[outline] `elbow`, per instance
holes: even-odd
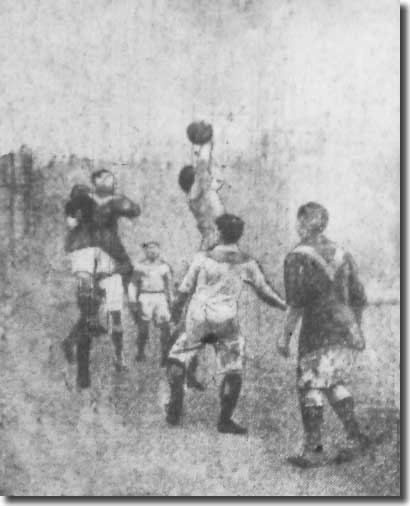
[[[285,301],[282,298],[278,297],[273,300],[272,306],[278,308],[276,309],[280,309],[282,311],[286,311],[288,306],[287,305]]]

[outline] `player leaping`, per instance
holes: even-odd
[[[210,250],[217,244],[218,236],[215,220],[225,213],[225,207],[221,199],[219,192],[223,185],[223,179],[213,158],[213,131],[212,126],[203,122],[192,122],[187,129],[187,135],[193,146],[193,164],[184,166],[179,175],[179,184],[186,196],[188,206],[196,222],[197,228],[201,235],[200,251]],[[187,386],[199,390],[204,390],[203,385],[196,379],[195,375],[198,364],[198,357],[194,356],[187,369]],[[183,319],[173,334],[174,341],[184,330]]]

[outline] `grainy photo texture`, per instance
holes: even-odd
[[[400,134],[399,3],[388,0],[72,0],[0,0],[1,117],[0,136],[0,492],[6,496],[400,496]]]

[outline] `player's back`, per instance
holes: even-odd
[[[287,296],[287,301],[291,306],[303,308],[303,321],[299,341],[299,352],[303,354],[327,343],[342,343],[347,341],[351,332],[353,317],[353,313],[359,316],[366,301],[364,289],[359,279],[352,256],[332,241],[322,237],[321,241],[313,244],[300,243],[285,259],[285,281]]]
[[[242,252],[237,245],[218,245],[213,250],[206,252],[197,254],[194,262],[198,267],[196,283],[193,298],[204,303],[209,304],[236,305],[239,299],[243,286],[243,282],[253,282],[255,275],[256,262],[248,255]]]
[[[193,185],[188,194],[188,205],[197,223],[197,227],[202,235],[208,234],[210,230],[215,230],[215,219],[226,211],[218,192],[221,186],[221,178],[216,176],[210,171],[207,160],[199,160],[195,170],[195,179]]]
[[[209,230],[215,230],[215,219],[224,213],[225,209],[221,199],[218,193],[215,189],[209,188],[197,196],[188,195],[188,205],[196,221],[198,229],[202,235]]]

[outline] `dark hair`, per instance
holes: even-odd
[[[194,183],[195,177],[195,170],[193,166],[191,165],[186,165],[180,170],[178,181],[181,188],[185,193],[188,193]]]
[[[309,231],[319,233],[323,232],[326,228],[329,220],[329,216],[328,212],[326,208],[320,204],[316,202],[309,202],[299,207],[297,214],[297,219],[303,223]]]
[[[83,184],[75,184],[72,188],[70,194],[70,199],[73,199],[80,195],[89,195],[91,191],[89,187]]]
[[[72,217],[76,217],[76,213],[81,210],[81,217],[82,221],[89,223],[93,220],[94,206],[94,202],[92,198],[87,194],[77,194],[66,203],[65,208],[65,215]]]
[[[91,176],[91,180],[94,184],[96,180],[96,179],[100,178],[103,174],[112,174],[109,170],[105,169],[100,169],[93,172],[92,172]]]
[[[244,227],[244,221],[240,218],[234,215],[226,213],[216,218],[215,222],[218,229],[221,235],[222,241],[227,244],[232,244],[238,242],[241,237],[243,233]]]

